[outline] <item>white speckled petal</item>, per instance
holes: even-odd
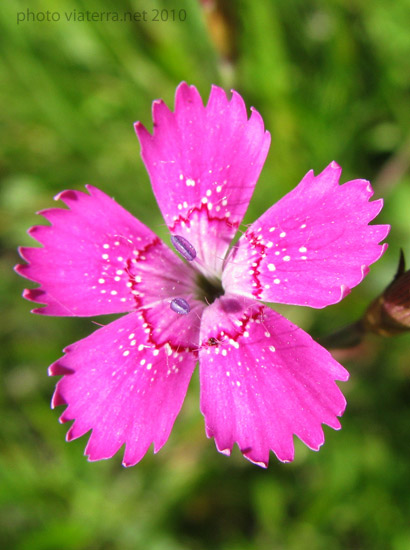
[[[67,435],[68,441],[77,438],[92,430],[85,454],[92,460],[110,458],[125,444],[123,465],[130,466],[136,464],[145,454],[153,442],[155,453],[164,445],[168,438],[176,417],[181,408],[191,376],[197,360],[197,355],[184,349],[176,349],[168,343],[155,345],[142,315],[136,312],[125,316],[95,332],[86,338],[69,346],[65,351],[65,355],[50,367],[50,375],[64,375],[57,385],[53,400],[53,406],[68,404],[60,419],[61,423],[75,420]]]
[[[177,88],[174,113],[161,101],[155,101],[153,105],[154,132],[152,136],[140,123],[136,123],[136,131],[141,144],[141,154],[150,176],[152,186],[160,208],[171,233],[183,236],[194,246],[201,260],[212,269],[220,268],[227,249],[245,213],[270,145],[270,134],[265,131],[261,116],[254,109],[249,119],[241,95],[233,91],[229,101],[224,91],[213,85],[207,106],[203,105],[201,97],[195,87],[183,83]],[[211,223],[215,229],[213,233],[208,230]]]
[[[368,266],[380,258],[387,246],[378,244],[387,236],[390,227],[386,225],[368,225],[382,209],[382,200],[368,202],[374,191],[367,180],[353,180],[339,186],[341,170],[337,163],[332,163],[321,173],[315,177],[312,171],[305,176],[299,185],[268,210],[250,226],[231,253],[224,268],[223,281],[226,290],[265,301],[308,306],[320,308],[338,302],[355,286],[360,283],[369,270]]]
[[[334,380],[347,380],[349,374],[329,353],[302,330],[269,308],[246,298],[230,295],[219,299],[206,309],[202,318],[200,360],[201,410],[205,418],[207,435],[214,438],[219,451],[229,455],[235,442],[246,458],[264,467],[268,465],[270,449],[282,461],[292,461],[294,456],[293,433],[312,449],[318,450],[325,440],[321,424],[326,424],[335,429],[341,428],[337,417],[343,414],[346,402]]]
[[[41,248],[24,247],[20,249],[21,256],[29,263],[16,266],[16,272],[42,285],[38,288],[25,290],[24,297],[29,300],[47,305],[32,311],[40,314],[70,316],[82,316],[126,312],[141,306],[184,295],[191,287],[192,271],[148,228],[103,192],[91,186],[86,186],[90,194],[77,191],[64,191],[55,198],[66,202],[69,209],[56,208],[40,212],[52,225],[35,226],[29,231],[30,235],[42,244]]]

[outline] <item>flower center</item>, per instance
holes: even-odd
[[[203,274],[199,273],[196,277],[196,298],[201,301],[209,305],[215,301],[220,296],[224,295],[224,291],[221,280],[216,278],[210,279],[206,278]]]

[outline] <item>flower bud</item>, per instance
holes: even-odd
[[[393,336],[410,330],[410,270],[405,272],[405,261],[403,252],[401,251],[398,269],[394,279],[381,295],[373,301],[367,310],[363,318],[363,322],[366,330],[370,331],[382,336]]]

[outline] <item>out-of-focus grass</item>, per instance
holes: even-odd
[[[222,61],[210,37],[200,5],[195,1],[105,2],[90,5],[77,0],[29,3],[32,12],[58,11],[63,19],[57,23],[16,22],[16,13],[29,7],[21,2],[3,2],[0,18],[1,66],[0,156],[1,302],[1,371],[0,546],[15,549],[135,549],[170,550],[215,549],[337,549],[405,550],[410,547],[409,511],[409,335],[389,341],[369,339],[359,353],[343,359],[353,375],[344,388],[349,404],[340,433],[326,430],[327,442],[318,455],[298,443],[295,463],[284,465],[273,459],[268,472],[248,464],[236,451],[230,459],[218,454],[205,436],[198,405],[198,382],[195,377],[169,443],[156,457],[149,453],[139,466],[127,470],[120,467],[120,456],[103,463],[87,463],[82,454],[85,442],[64,443],[65,430],[48,406],[55,381],[46,377],[46,367],[60,355],[62,347],[89,334],[95,327],[90,320],[38,318],[29,314],[29,305],[19,298],[25,283],[13,274],[17,245],[31,243],[25,229],[38,221],[33,211],[53,205],[52,196],[64,188],[80,188],[86,183],[96,184],[161,234],[166,235],[139,154],[132,124],[137,118],[151,128],[150,109],[152,99],[162,96],[171,106],[176,85],[183,79],[197,86],[205,99],[212,83],[235,88],[262,113],[272,137],[271,151],[244,223],[249,222],[297,183],[309,168],[319,171],[334,158],[344,167],[343,178],[363,177],[374,181],[376,194],[386,198],[380,223],[392,223],[389,252],[372,269],[365,282],[340,304],[319,312],[297,307],[280,309],[316,337],[355,319],[394,274],[400,246],[410,255],[409,178],[406,151],[409,142],[408,65],[410,46],[408,3],[404,0],[363,2],[240,1],[231,12],[236,57],[230,67]],[[185,22],[64,22],[64,11],[138,11],[155,9],[186,9]]]

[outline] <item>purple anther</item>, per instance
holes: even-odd
[[[170,304],[170,308],[175,312],[181,315],[185,315],[189,313],[190,311],[190,307],[188,303],[185,299],[181,298],[176,298],[172,300]]]
[[[196,251],[189,241],[183,237],[178,235],[171,235],[171,241],[176,250],[188,261],[193,261],[196,256]]]

